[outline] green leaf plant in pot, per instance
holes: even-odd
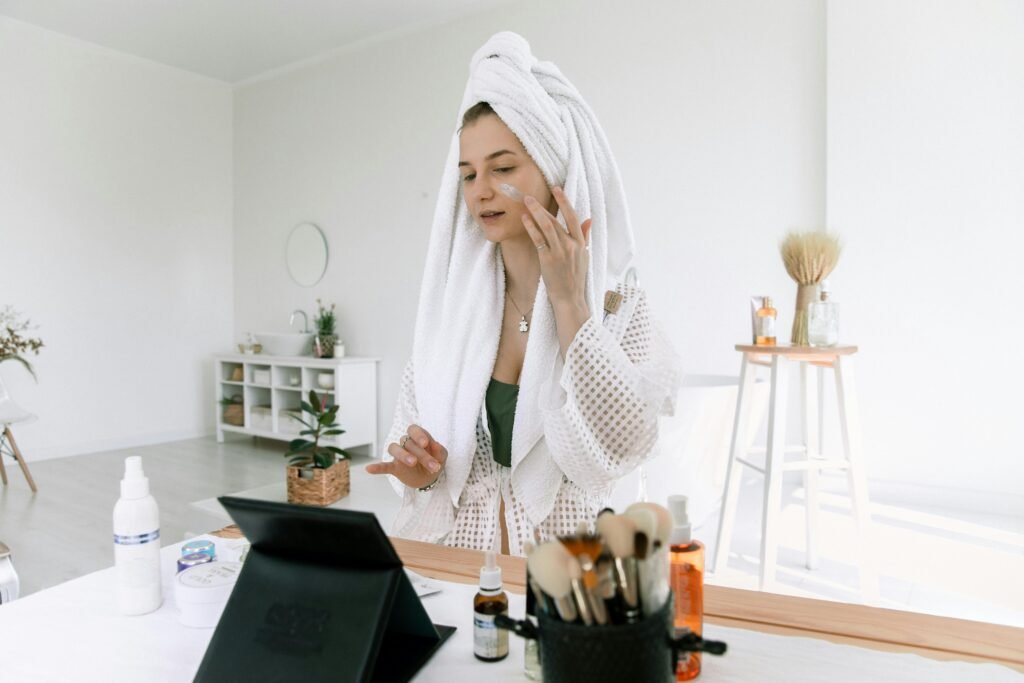
[[[336,321],[335,304],[331,303],[330,308],[326,308],[320,299],[317,299],[318,313],[314,320],[317,330],[314,341],[314,356],[321,358],[335,358],[335,348],[338,342],[336,331]]]
[[[325,439],[333,439],[345,433],[337,424],[338,405],[327,406],[327,395],[322,398],[313,391],[309,391],[309,401],[301,401],[302,417],[295,417],[305,428],[300,432],[300,436],[313,438],[301,438],[290,441],[288,451],[284,454],[289,460],[287,471],[287,483],[288,501],[292,503],[323,506],[331,504],[350,493],[349,453],[338,447],[324,444]]]

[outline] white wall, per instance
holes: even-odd
[[[948,498],[972,491],[989,511],[1024,514],[1024,428],[1021,418],[1024,371],[1015,348],[1024,337],[1024,318],[1018,310],[1022,288],[1020,256],[1024,251],[1024,3],[1014,0],[940,1],[872,0],[828,3],[828,225],[846,238],[847,247],[833,281],[843,305],[844,334],[861,345],[859,386],[872,474],[889,480],[951,488]]]
[[[40,421],[17,429],[19,444],[29,460],[209,433],[212,427],[209,354],[229,347],[232,325],[232,91],[225,84],[115,52],[0,17],[0,304],[9,303],[32,316],[47,347],[33,360],[39,376],[38,385],[17,365],[3,364],[0,374],[19,403],[40,416]]]
[[[531,1],[342,54],[323,62],[237,88],[235,102],[235,332],[284,329],[293,308],[313,309],[316,297],[338,302],[340,330],[350,354],[381,356],[380,407],[382,432],[391,424],[400,371],[409,355],[425,249],[440,177],[473,52],[496,31],[513,29],[526,37],[539,58],[555,62],[583,93],[600,118],[617,157],[627,189],[640,253],[637,267],[657,309],[684,354],[689,371],[736,373],[739,361],[731,346],[749,338],[748,296],[753,293],[793,291],[781,266],[775,242],[786,228],[819,226],[824,220],[824,4],[810,0],[766,4],[743,2],[691,3],[657,0],[628,3],[573,0],[558,2]],[[320,284],[307,290],[290,283],[284,264],[284,244],[290,227],[309,219],[324,229],[332,252],[327,274]]]

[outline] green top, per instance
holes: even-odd
[[[511,450],[513,426],[519,387],[518,385],[504,383],[492,378],[489,383],[486,393],[485,404],[491,438],[494,459],[497,463],[506,467],[511,467]]]

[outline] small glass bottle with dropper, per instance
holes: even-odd
[[[495,662],[506,658],[509,652],[509,631],[499,628],[495,625],[495,617],[500,614],[508,616],[508,595],[502,590],[502,569],[496,565],[496,555],[494,551],[488,551],[485,555],[485,566],[480,569],[480,588],[474,599],[474,654],[477,659],[488,662]]]

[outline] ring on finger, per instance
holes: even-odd
[[[410,438],[409,434],[405,434],[400,438],[399,442],[399,446],[403,448],[404,448],[407,442]]]
[[[536,247],[538,251],[542,250],[548,246],[546,243],[542,243],[537,245],[536,246]]]

